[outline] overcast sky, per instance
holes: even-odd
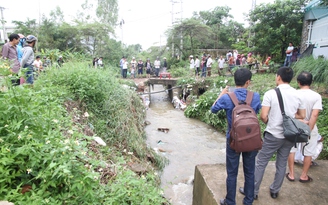
[[[244,14],[249,12],[252,4],[252,0],[197,0],[182,0],[182,5],[180,0],[173,0],[175,3],[172,4],[172,0],[117,0],[119,1],[119,19],[123,19],[125,22],[122,29],[118,27],[116,31],[117,40],[122,40],[126,44],[141,44],[144,50],[153,45],[164,45],[166,41],[165,31],[172,26],[172,20],[177,21],[181,18],[189,18],[194,11],[204,11],[212,9],[218,6],[227,6],[231,8],[230,14],[232,15],[236,21],[247,24]],[[0,7],[4,7],[3,15],[9,25],[12,20],[25,21],[28,19],[39,19],[39,14],[49,16],[50,11],[55,9],[58,5],[64,13],[64,15],[67,21],[75,16],[78,10],[82,11],[81,5],[86,1],[84,0],[22,0],[6,1],[2,0],[0,4]],[[273,2],[273,0],[257,0],[257,4]]]

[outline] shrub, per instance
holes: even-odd
[[[0,93],[0,150],[0,198],[19,204],[139,204],[142,195],[142,204],[160,204],[165,201],[162,197],[158,188],[158,179],[150,169],[146,176],[135,174],[126,168],[127,161],[132,159],[133,155],[141,156],[139,161],[146,163],[148,158],[154,158],[154,163],[163,166],[163,160],[146,147],[144,140],[143,125],[143,107],[140,99],[134,92],[124,88],[106,71],[91,69],[86,65],[76,63],[76,65],[68,63],[60,69],[49,69],[40,75],[33,88],[27,85],[12,87],[8,84],[10,90]],[[111,146],[103,148],[98,147],[91,138],[95,133],[104,139]],[[86,129],[90,132],[88,137]]]

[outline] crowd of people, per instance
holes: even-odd
[[[127,78],[129,72],[131,78],[142,77],[145,71],[146,75],[147,76],[145,77],[150,78],[152,73],[156,76],[154,77],[159,77],[160,73],[160,70],[165,73],[168,67],[167,60],[166,62],[166,57],[164,57],[162,62],[161,62],[159,57],[157,57],[153,64],[148,57],[144,63],[140,57],[138,61],[133,56],[132,59],[129,64],[127,59],[123,56],[120,61],[119,63],[121,71],[121,74],[122,78]],[[129,70],[130,72],[127,71]]]
[[[283,66],[278,69],[275,79],[276,85],[280,91],[284,102],[285,114],[308,124],[311,130],[311,135],[308,144],[304,143],[298,143],[297,147],[301,150],[304,157],[303,164],[303,168],[301,173],[295,173],[294,168],[295,152],[298,150],[292,147],[296,144],[284,138],[283,129],[283,119],[275,89],[271,89],[264,94],[262,102],[259,93],[254,93],[253,98],[250,105],[256,113],[260,113],[260,118],[266,126],[263,136],[263,142],[261,151],[254,151],[238,153],[230,147],[230,132],[232,125],[232,112],[234,104],[228,94],[229,88],[224,88],[211,108],[212,113],[216,113],[221,110],[225,110],[228,123],[228,127],[226,133],[226,169],[227,173],[226,186],[227,193],[224,199],[219,200],[221,205],[236,205],[237,178],[240,155],[242,155],[244,178],[244,187],[239,187],[239,192],[244,195],[243,204],[250,205],[259,198],[261,183],[267,166],[272,157],[276,154],[276,171],[273,181],[268,190],[272,198],[276,199],[279,195],[285,177],[290,182],[296,181],[296,175],[298,175],[298,181],[302,183],[308,183],[314,181],[308,174],[312,161],[313,157],[317,156],[317,149],[318,141],[321,137],[318,132],[316,123],[320,110],[322,110],[322,98],[319,94],[310,89],[310,87],[313,81],[313,77],[311,73],[304,71],[297,76],[298,90],[290,86],[294,73],[293,69],[287,66]],[[252,74],[250,70],[246,68],[240,68],[234,74],[234,79],[236,87],[234,92],[240,102],[245,102],[246,97],[248,92],[247,88],[251,83]],[[286,173],[287,163],[290,171]]]
[[[16,86],[24,83],[33,84],[35,79],[41,72],[45,71],[45,68],[51,66],[51,60],[46,56],[43,57],[43,62],[40,55],[35,57],[34,52],[34,48],[38,40],[36,36],[32,35],[27,35],[26,37],[22,34],[18,34],[12,33],[9,37],[9,41],[3,45],[2,49],[1,54],[2,59],[9,61],[10,66],[10,70],[13,74],[12,79],[12,85]],[[58,67],[62,66],[64,62],[62,56],[59,56],[57,63]],[[19,77],[18,74],[20,70],[25,71],[25,77]]]

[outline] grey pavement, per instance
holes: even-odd
[[[269,187],[273,180],[275,172],[275,161],[270,161],[267,167],[265,173],[260,189],[258,200],[254,200],[253,205],[323,205],[328,204],[328,161],[324,160],[315,160],[320,165],[311,167],[309,171],[309,176],[313,177],[313,181],[308,183],[302,183],[298,181],[300,175],[302,170],[302,165],[298,164],[295,165],[295,182],[290,182],[285,178],[277,199],[271,199]],[[193,205],[218,205],[220,199],[224,198],[226,191],[225,180],[226,182],[226,171],[225,164],[206,164],[202,165],[197,165],[195,171],[195,176],[193,196]],[[243,186],[244,180],[242,167],[242,163],[239,164],[239,172],[237,182],[237,192],[236,196],[237,204],[242,204],[243,195],[238,192],[238,188]]]

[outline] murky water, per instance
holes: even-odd
[[[192,200],[193,182],[195,166],[199,164],[204,164],[225,163],[225,136],[204,123],[194,119],[185,118],[183,111],[174,108],[166,93],[152,94],[150,107],[147,111],[147,119],[151,124],[146,127],[147,139],[147,144],[164,156],[169,160],[169,164],[165,167],[161,176],[161,186],[164,190],[164,196],[171,201],[172,205],[192,205]],[[153,91],[159,91],[164,89],[162,85],[155,85]],[[169,128],[168,133],[158,131],[157,128]]]

